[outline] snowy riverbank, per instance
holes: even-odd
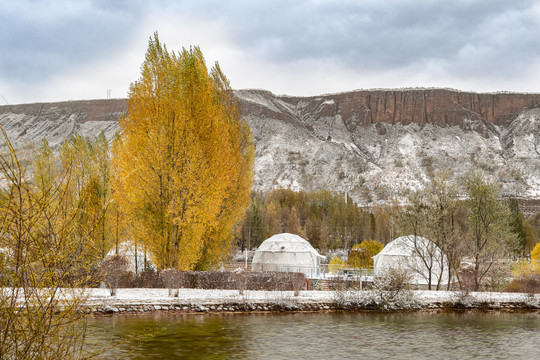
[[[85,304],[89,311],[96,314],[111,313],[137,313],[155,311],[209,312],[218,311],[310,311],[343,310],[359,311],[366,310],[406,310],[471,309],[516,311],[525,310],[540,310],[540,295],[532,296],[520,293],[475,292],[466,293],[443,291],[408,291],[405,297],[398,302],[387,304],[388,298],[382,300],[381,294],[370,291],[303,291],[296,297],[292,291],[244,291],[243,296],[236,290],[179,289],[179,297],[169,297],[167,289],[118,289],[116,296],[110,296],[107,289],[89,289],[87,293],[88,297]]]

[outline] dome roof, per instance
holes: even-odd
[[[308,241],[297,235],[288,233],[283,233],[274,235],[266,240],[258,247],[257,252],[293,252],[297,253],[302,252],[308,252],[313,254],[319,257],[325,257],[318,253]]]
[[[449,275],[448,271],[449,267],[447,257],[435,243],[421,236],[408,235],[396,239],[386,245],[382,251],[373,257],[374,263],[374,271],[376,275],[383,274],[390,269],[395,268],[401,268],[412,271],[413,276],[412,282],[421,285],[428,285],[431,278],[431,285],[435,286],[447,284]]]
[[[416,254],[419,249],[422,252],[430,248],[434,247],[438,248],[436,244],[425,238],[420,236],[409,235],[407,236],[403,236],[396,239],[386,245],[381,252],[374,256],[382,255],[397,256],[412,256]]]
[[[309,278],[319,278],[320,274],[320,261],[325,258],[316,251],[309,242],[297,235],[286,233],[282,233],[273,236],[263,242],[255,252],[252,262],[252,267],[253,271],[272,271],[295,272],[303,273]]]

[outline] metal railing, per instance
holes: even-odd
[[[327,264],[322,266],[321,267],[321,272],[325,274],[325,278],[343,278],[347,279],[356,280],[370,281],[374,275],[374,271],[373,267],[363,268],[357,268],[344,265]]]
[[[275,264],[258,264],[256,269],[263,271],[295,272],[304,274],[311,279],[336,279],[340,278],[353,281],[372,281],[374,274],[373,267],[365,268],[355,268],[344,265],[324,264],[318,267],[312,266],[298,266]]]

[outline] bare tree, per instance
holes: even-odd
[[[434,270],[439,268],[440,256],[440,252],[435,244],[427,240],[422,236],[428,233],[428,220],[429,206],[421,194],[417,193],[409,198],[409,204],[406,209],[406,211],[401,214],[400,219],[401,226],[404,232],[411,234],[409,238],[412,246],[414,263],[407,265],[411,270],[417,273],[425,279],[429,290],[431,290],[433,281]],[[440,278],[442,274],[434,274]],[[416,259],[420,260],[419,264],[416,263]]]
[[[110,296],[115,296],[123,278],[125,277],[128,271],[129,263],[128,259],[124,256],[120,255],[114,255],[107,257],[101,262],[100,267],[100,272],[105,284],[110,291]]]
[[[448,180],[449,176],[447,173],[439,173],[431,179],[431,184],[426,192],[428,199],[427,226],[427,237],[437,245],[441,250],[444,257],[438,259],[441,269],[440,276],[447,269],[447,290],[450,289],[454,276],[458,271],[463,247],[463,230],[464,226],[461,222],[464,216],[460,216],[460,208],[457,196],[458,192],[456,184],[452,183]],[[437,288],[438,290],[442,281],[442,277],[439,277]]]
[[[0,246],[7,255],[0,263],[1,282],[0,301],[0,359],[83,359],[88,355],[83,348],[86,332],[86,316],[81,306],[85,300],[84,289],[90,279],[84,275],[87,267],[82,256],[86,240],[92,228],[80,226],[78,219],[82,210],[77,204],[66,207],[71,178],[69,166],[57,177],[39,189],[30,181],[3,129],[0,127],[4,137],[4,152],[0,156]]]
[[[434,285],[436,290],[440,289],[443,281],[447,281],[447,288],[451,287],[452,277],[451,264],[459,263],[459,244],[461,238],[457,221],[457,203],[455,186],[448,181],[448,177],[444,175],[433,176],[431,183],[424,192],[415,194],[409,198],[409,204],[406,209],[400,216],[400,223],[403,231],[410,234],[414,255],[420,260],[420,264],[412,264],[411,268],[426,279],[429,291]]]

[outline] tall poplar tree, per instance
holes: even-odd
[[[114,158],[116,186],[123,191],[115,191],[119,203],[133,228],[134,241],[145,246],[160,268],[205,269],[219,262],[229,250],[232,239],[232,227],[241,217],[248,204],[252,178],[254,150],[249,128],[240,115],[239,104],[226,78],[217,64],[208,72],[201,50],[195,47],[177,52],[169,52],[155,34],[150,40],[140,78],[130,86],[127,114],[120,120],[121,134]]]

